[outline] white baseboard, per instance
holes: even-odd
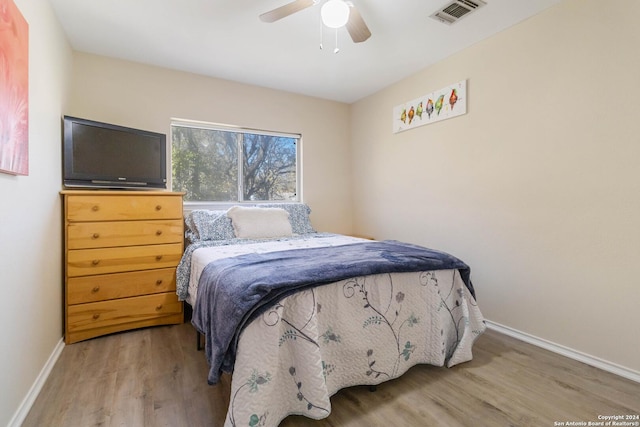
[[[22,401],[14,415],[9,422],[7,427],[20,427],[26,418],[29,412],[51,372],[65,345],[62,337],[57,344],[25,397]]]
[[[631,369],[578,351],[534,336],[529,334],[485,319],[488,328],[528,343],[561,355],[631,380],[640,383],[640,372]]]

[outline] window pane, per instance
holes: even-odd
[[[243,199],[252,201],[267,200],[296,200],[296,138],[289,138],[245,133],[243,143]]]
[[[236,201],[238,192],[238,160],[236,134],[217,130],[172,126],[172,187],[174,191],[186,191],[185,200],[192,201]]]
[[[177,191],[185,191],[185,201],[221,202],[246,201],[273,201],[298,200],[297,192],[297,164],[299,137],[287,135],[279,135],[268,132],[260,133],[251,133],[244,130],[228,130],[217,128],[195,127],[191,124],[182,126],[175,122],[172,126],[172,190]],[[239,176],[243,177],[242,182],[238,182]]]

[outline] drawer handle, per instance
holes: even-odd
[[[157,305],[155,309],[157,310],[155,311],[159,311],[162,310],[163,306],[164,305],[160,304],[158,305]]]
[[[97,266],[100,262],[100,260],[93,260],[92,263],[93,266]]]
[[[90,292],[95,293],[99,292],[100,288],[99,286],[95,286],[92,290],[92,291]]]
[[[158,286],[162,284],[163,282],[163,280],[162,279],[158,279],[157,281],[156,279],[156,286]]]
[[[158,255],[154,258],[158,261],[162,260],[163,256],[162,255]]]
[[[98,320],[100,316],[100,314],[99,313],[95,313],[95,315],[94,313],[92,317],[93,319],[94,320]]]
[[[160,211],[162,208],[162,206],[160,205],[156,205],[155,209],[156,211]]]
[[[100,237],[99,233],[94,233],[92,236],[93,239],[98,239]]]
[[[163,231],[162,233],[162,230],[157,230],[155,234],[158,236],[162,235]]]
[[[99,210],[99,206],[97,205],[95,205],[91,207],[92,211],[97,212]]]

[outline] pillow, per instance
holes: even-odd
[[[194,242],[198,240],[199,240],[199,238],[192,216],[192,212],[187,213],[184,218],[185,224],[185,236],[190,242]]]
[[[236,237],[241,238],[270,238],[291,236],[293,234],[288,212],[283,209],[277,208],[242,207],[238,206],[234,206],[227,211],[227,215],[231,220]]]
[[[235,232],[230,218],[226,216],[226,211],[222,210],[209,210],[203,209],[190,211],[185,217],[185,226],[186,224],[185,237],[191,242],[213,240],[224,240],[236,238]],[[311,210],[308,205],[301,203],[266,203],[256,206],[263,209],[266,208],[278,208],[283,209],[289,213],[289,220],[293,234],[304,234],[316,232],[311,225],[309,217]]]
[[[186,236],[191,242],[202,240],[223,240],[235,238],[235,236],[231,221],[226,215],[226,211],[218,210],[194,210],[189,213],[185,219],[185,223],[187,227]]]
[[[301,203],[268,203],[260,206],[265,206],[262,208],[280,208],[286,210],[289,214],[289,221],[291,225],[293,233],[298,234],[316,233],[311,224],[309,217],[311,210],[307,204]]]

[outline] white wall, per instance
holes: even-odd
[[[349,106],[345,104],[176,71],[93,55],[75,52],[72,93],[67,114],[90,119],[170,134],[170,118],[191,119],[268,130],[302,134],[303,165],[303,199],[312,209],[311,219],[314,226],[321,231],[347,232],[351,230],[351,203],[349,135]]]
[[[640,2],[629,0],[568,0],[555,7],[352,105],[352,134],[355,231],[379,238],[396,238],[446,250],[465,260],[471,267],[481,309],[490,320],[640,372],[640,286],[640,243],[640,125],[637,102],[640,97],[640,57],[635,53],[640,45],[640,29],[636,19],[640,12]],[[463,79],[468,79],[468,114],[398,134],[391,134],[392,107]]]
[[[48,2],[43,0],[14,0],[29,26],[29,176],[14,176],[0,173],[0,192],[2,199],[0,206],[0,283],[3,293],[0,306],[0,425],[7,425],[13,416],[62,336],[62,268],[61,205],[59,193],[61,186],[61,117],[67,93],[71,62],[71,51]]]

